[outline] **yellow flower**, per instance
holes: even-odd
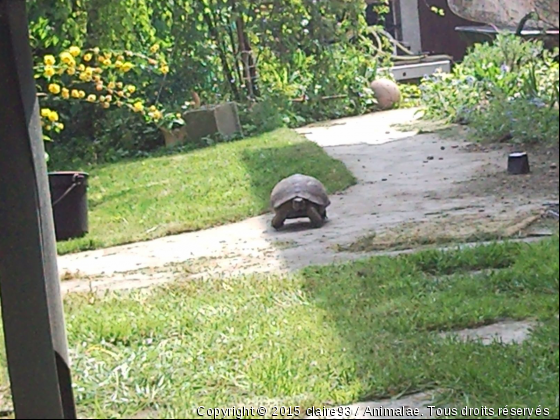
[[[121,69],[123,66],[123,62],[119,60],[118,59],[115,63],[115,67],[118,69]]]
[[[103,64],[107,66],[110,66],[112,64],[111,60],[107,58],[107,59],[104,60]]]
[[[92,54],[91,53],[86,53],[83,57],[83,59],[86,63],[87,62],[91,61],[92,57]]]
[[[42,108],[40,112],[42,117],[46,118],[47,117],[48,117],[51,111],[50,109],[46,108]]]
[[[80,96],[80,92],[76,89],[72,89],[71,94],[72,97],[75,98],[79,98]]]
[[[69,53],[73,56],[75,57],[79,55],[81,51],[79,47],[73,46],[69,48]]]
[[[108,87],[110,89],[115,89],[116,85],[115,82],[109,82]]]
[[[57,124],[56,122],[56,126],[59,130],[63,130],[64,128],[64,124],[59,122]]]
[[[58,75],[63,75],[65,73],[65,69],[61,67],[57,72]]]
[[[94,72],[99,74],[103,72],[103,69],[99,67],[98,67],[94,69]]]
[[[133,109],[135,112],[139,112],[143,111],[144,107],[142,103],[138,102],[137,102],[133,105]]]
[[[110,59],[112,57],[112,53],[108,52],[106,52],[105,54],[104,52],[104,56],[106,59]]]
[[[116,85],[118,89],[122,89],[123,87],[123,83],[121,82],[117,82]]]
[[[79,79],[83,81],[88,82],[92,80],[92,74],[84,71],[85,72],[80,73],[79,78]]]
[[[110,103],[108,102],[103,102],[102,105],[102,107],[106,109],[110,107]]]
[[[102,82],[99,82],[96,86],[96,90],[99,91],[101,91],[103,89],[103,85]]]
[[[95,54],[99,54],[100,50],[99,47],[95,47],[93,50],[93,51]]]
[[[47,118],[52,122],[58,121],[59,117],[56,111],[52,111],[51,109]]]
[[[51,77],[55,74],[55,70],[52,66],[48,65],[46,66],[45,67],[44,72],[45,76],[50,77]]]
[[[160,71],[164,74],[167,74],[169,71],[169,67],[167,65],[163,65],[160,67]]]
[[[176,117],[179,118],[181,118],[181,114],[180,113],[176,113]]]
[[[158,44],[154,44],[150,49],[150,50],[152,53],[156,53],[159,49],[159,45]]]
[[[60,55],[61,61],[68,65],[71,65],[73,62],[75,65],[75,61],[72,55],[68,52],[62,52]]]
[[[128,62],[125,62],[122,67],[122,71],[124,72],[128,72],[129,71],[134,67],[132,63]]]
[[[106,101],[109,102],[112,100],[112,95],[107,95],[105,98]]]
[[[121,101],[117,101],[116,104],[118,107],[122,107],[122,103],[123,104]]]
[[[66,88],[62,88],[61,96],[65,99],[68,99],[70,95],[70,93],[68,89]]]
[[[79,93],[79,98],[82,99],[86,96],[86,93],[82,90],[80,90]]]
[[[149,107],[149,111],[153,112],[157,110],[156,106],[153,105]]]
[[[69,67],[66,72],[67,72],[68,75],[74,75],[76,73],[76,69],[73,67]]]
[[[132,94],[136,91],[136,87],[132,85],[128,85],[127,88],[126,88],[128,92]]]
[[[88,94],[87,101],[90,102],[95,102],[96,100],[96,96],[94,94],[90,94],[89,96]]]
[[[85,70],[85,66],[84,64],[80,64],[78,67],[78,70],[83,72]]]
[[[53,83],[54,84],[49,84],[48,88],[51,93],[56,95],[56,94],[60,93],[61,89],[60,85]]]
[[[56,61],[54,56],[52,55],[46,55],[44,58],[44,62],[45,64],[50,66],[54,65]]]

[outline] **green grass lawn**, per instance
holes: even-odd
[[[317,145],[289,129],[280,129],[273,132],[245,140],[219,144],[215,146],[175,155],[157,157],[84,169],[90,174],[88,195],[90,211],[89,216],[90,233],[86,237],[58,243],[59,254],[104,247],[150,239],[177,233],[202,229],[259,215],[269,210],[270,193],[275,184],[283,178],[297,172],[315,176],[323,182],[330,193],[342,190],[355,183],[355,178],[341,162],[330,157]]]
[[[397,257],[378,257],[350,263],[307,268],[288,277],[255,276],[224,280],[182,282],[150,290],[95,295],[70,295],[64,298],[77,404],[81,413],[88,418],[124,418],[138,414],[142,418],[198,418],[195,407],[269,406],[316,406],[343,404],[437,388],[448,390],[437,405],[454,404],[458,407],[548,407],[551,419],[558,415],[559,365],[558,336],[559,244],[557,236],[535,244],[496,244],[448,252],[429,250]],[[437,332],[486,324],[504,318],[540,320],[541,325],[524,344],[485,346],[477,342],[465,343],[439,336]]]

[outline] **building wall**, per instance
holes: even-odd
[[[449,7],[447,0],[414,0],[417,1],[422,51],[431,54],[445,54],[451,56],[454,61],[461,61],[465,54],[469,45],[466,39],[454,29],[458,26],[478,26],[481,24],[460,17],[453,13]],[[444,16],[440,16],[429,9],[433,6],[444,10]],[[408,4],[408,0],[402,2]]]

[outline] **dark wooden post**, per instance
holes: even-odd
[[[9,375],[16,419],[65,419],[76,418],[67,350],[67,342],[59,283],[54,228],[44,151],[29,39],[25,0],[0,0],[0,257],[0,293]]]

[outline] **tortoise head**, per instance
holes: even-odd
[[[304,210],[305,208],[305,200],[299,197],[296,197],[292,202],[292,206],[293,210],[298,212]]]

